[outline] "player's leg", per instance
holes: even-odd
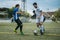
[[[22,32],[23,26],[23,25],[21,21],[19,20],[21,19],[18,20],[19,22],[20,31],[21,35],[24,35],[23,30]]]
[[[39,29],[40,22],[39,24],[39,19],[36,18],[36,24]]]
[[[17,30],[19,27],[20,26],[19,23],[18,19],[14,21],[17,23],[17,27],[15,28],[14,32],[17,33]]]
[[[36,23],[37,27],[34,31],[34,35],[37,36],[38,35],[39,25],[39,19],[36,18]]]
[[[46,18],[47,17],[43,16],[44,17],[43,22],[44,23],[46,19]],[[44,30],[45,32],[45,27]]]
[[[44,32],[43,20],[45,18],[42,16],[41,15],[40,22],[40,30],[42,36]]]
[[[37,27],[38,29],[40,25],[40,23],[36,23]]]
[[[43,35],[45,30],[43,24],[43,22],[40,22],[40,31],[41,35]]]

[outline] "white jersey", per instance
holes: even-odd
[[[42,11],[38,8],[35,9],[36,17],[36,23],[44,22],[43,21],[44,18],[43,15],[42,16],[40,11]],[[40,15],[41,15],[41,16],[40,17]]]
[[[40,14],[40,9],[38,8],[35,9],[36,17],[40,16],[41,12]]]

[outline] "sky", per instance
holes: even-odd
[[[32,4],[35,2],[37,3],[39,8],[44,11],[53,11],[58,10],[56,9],[60,8],[60,0],[26,0],[26,10],[30,13],[32,14],[32,10],[34,10],[34,8]],[[13,7],[17,4],[20,4],[22,8],[21,2],[22,4],[21,0],[0,0],[0,9],[1,7],[5,7],[9,8]],[[49,9],[50,10],[48,10],[48,9]]]

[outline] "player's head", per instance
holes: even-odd
[[[16,4],[15,7],[18,8],[21,6],[18,4]]]
[[[34,8],[37,8],[37,3],[35,1],[33,4]]]

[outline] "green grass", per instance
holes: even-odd
[[[20,35],[19,28],[17,31],[19,32],[16,34],[12,31],[15,29],[16,25],[16,23],[0,23],[0,40],[60,40],[60,23],[56,23],[52,22],[50,23],[44,23],[44,24],[46,31],[44,35],[43,36],[39,35],[40,36],[34,36],[33,34],[33,30],[36,29],[36,24],[34,23],[24,23],[23,25],[24,27],[23,26],[23,31],[25,35]]]

